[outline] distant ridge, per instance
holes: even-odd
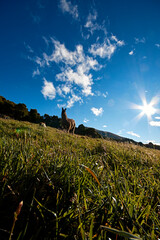
[[[125,142],[127,142],[132,143],[137,145],[142,146],[149,148],[151,148],[155,149],[160,150],[160,146],[152,143],[152,142],[147,143],[149,144],[144,144],[141,142],[137,142],[132,139],[119,136],[119,135],[114,134],[110,132],[99,130],[95,129],[95,131],[99,134],[105,139],[112,139],[116,141]]]
[[[126,138],[124,138],[118,135],[114,134],[110,132],[99,130],[96,129],[97,132],[104,138],[109,138],[121,141],[122,141]]]

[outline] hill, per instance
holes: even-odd
[[[132,144],[125,143],[102,139],[68,134],[60,130],[50,127],[44,128],[36,124],[8,119],[0,119],[0,222],[0,233],[1,239],[72,239],[116,239],[120,240],[125,238],[128,239],[157,239],[160,234],[160,180],[159,176],[160,168],[160,152],[154,149],[149,149]]]
[[[95,129],[95,131],[105,139],[112,139],[120,142],[124,142],[133,143],[133,144],[149,148],[160,150],[160,146],[152,143],[152,142],[147,143],[149,144],[145,144],[141,142],[137,142],[132,139],[123,137],[112,133],[111,132],[103,131]]]

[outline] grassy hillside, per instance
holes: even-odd
[[[0,239],[55,239],[124,239],[124,235],[128,239],[158,239],[160,232],[160,151],[141,147],[125,143],[120,143],[99,139],[94,139],[86,137],[68,134],[50,127],[44,128],[32,123],[0,119],[0,221]]]

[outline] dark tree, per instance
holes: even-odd
[[[41,121],[41,117],[39,113],[38,114],[37,109],[31,109],[29,113],[28,120],[31,122],[37,123]]]
[[[15,108],[15,119],[22,120],[26,120],[29,114],[28,110],[25,104],[20,103],[16,105]]]

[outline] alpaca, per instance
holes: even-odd
[[[46,128],[46,124],[44,122],[40,122],[40,124],[39,125]]]
[[[61,113],[62,120],[62,124],[63,128],[65,128],[69,134],[69,132],[72,132],[73,135],[75,131],[75,125],[76,127],[75,122],[73,119],[69,119],[67,116],[66,111],[66,107],[64,110],[62,107],[62,115]]]

